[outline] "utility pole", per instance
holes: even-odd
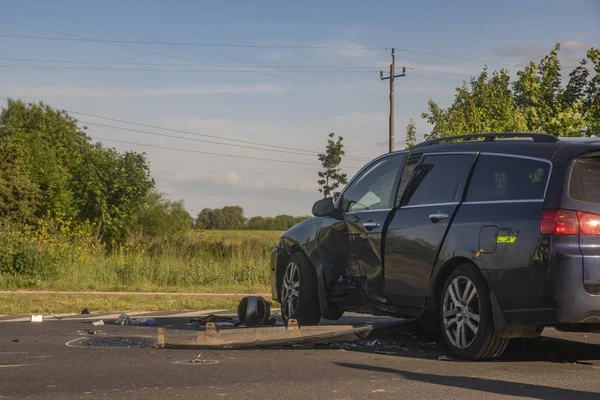
[[[395,75],[395,55],[394,48],[391,49],[392,63],[390,67],[389,77],[383,77],[383,71],[380,71],[380,77],[381,81],[389,79],[390,83],[390,92],[389,97],[390,103],[389,126],[389,152],[394,152],[394,87],[394,78],[398,77],[402,77],[406,76],[406,69],[404,66],[402,74]]]

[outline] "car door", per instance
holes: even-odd
[[[330,218],[322,225],[320,238],[321,258],[324,273],[331,295],[338,296],[356,295],[356,302],[363,302],[372,297],[379,298],[383,296],[382,233],[390,212],[395,202],[396,191],[402,167],[406,159],[406,153],[396,153],[381,158],[364,168],[350,183],[341,195],[336,204],[341,216],[337,219]]]
[[[470,171],[476,157],[476,153],[433,153],[423,155],[409,179],[404,173],[407,183],[400,182],[400,187],[406,187],[399,204],[391,217],[385,240],[385,293],[390,302],[397,305],[413,307],[422,307],[425,303],[429,282],[440,247],[457,208],[461,200]]]

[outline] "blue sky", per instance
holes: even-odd
[[[412,117],[417,124],[419,138],[430,129],[420,117],[430,97],[445,107],[451,102],[456,85],[480,71],[484,63],[404,52],[403,49],[495,62],[490,69],[506,67],[513,71],[530,60],[538,60],[558,42],[563,42],[562,60],[565,71],[575,66],[588,47],[600,45],[600,0],[446,1],[253,1],[119,1],[85,2],[70,0],[44,1],[0,0],[0,35],[14,35],[124,40],[291,46],[331,46],[349,49],[239,48],[37,40],[0,37],[0,97],[13,97],[31,101],[43,100],[53,107],[187,131],[299,149],[321,150],[329,131],[344,136],[348,155],[370,159],[386,151],[388,107],[388,83],[379,81],[378,70],[389,68],[389,47],[396,47],[397,66],[409,66],[408,75],[396,81],[396,127],[397,147],[403,145],[405,124]],[[88,125],[91,136],[200,151],[301,162],[315,165],[288,164],[183,152],[110,142],[105,144],[121,150],[146,151],[159,189],[175,199],[183,198],[194,215],[203,208],[240,204],[248,215],[307,214],[313,201],[319,198],[316,185],[317,157],[188,141]],[[241,72],[180,72],[181,66],[147,66],[99,63],[189,64],[184,69],[229,70]],[[83,121],[147,130],[164,134],[178,134],[81,116]],[[86,70],[51,68],[57,67],[170,69],[165,71]],[[346,160],[346,172],[351,176],[364,161]],[[282,73],[258,68],[265,66],[290,66],[295,72]],[[238,66],[233,68],[199,66],[199,64]],[[67,63],[63,61],[97,62],[90,64]],[[307,67],[319,67],[318,71],[306,72]],[[58,62],[22,60],[54,60]]]

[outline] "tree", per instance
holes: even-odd
[[[494,72],[489,76],[487,68],[484,68],[479,77],[471,79],[469,84],[465,83],[460,87],[456,89],[457,93],[453,104],[446,110],[441,109],[434,101],[430,100],[429,105],[429,113],[423,113],[422,117],[434,126],[431,133],[426,139],[469,133],[484,132],[500,132],[523,131],[525,127],[525,122],[522,115],[516,108],[514,98],[510,89],[510,77],[507,70],[502,70]]]
[[[406,128],[406,149],[410,149],[411,148],[416,144],[416,128],[413,120],[411,118]]]
[[[35,214],[39,197],[39,191],[37,186],[29,180],[28,176],[20,170],[20,149],[13,144],[8,143],[0,145],[0,218],[22,223],[34,222]]]
[[[191,229],[192,222],[192,218],[189,213],[185,210],[183,200],[175,201],[171,201],[163,194],[153,189],[146,197],[145,203],[137,218],[135,225],[135,230],[148,237],[173,237],[183,234]]]
[[[347,183],[347,175],[341,172],[341,168],[339,166],[345,153],[343,149],[343,137],[339,136],[335,141],[335,134],[330,132],[325,153],[319,153],[318,158],[322,165],[323,171],[318,171],[318,184],[322,187],[318,189],[324,196],[324,198],[331,197],[335,199],[340,195],[340,191],[336,190]]]
[[[76,221],[88,221],[96,226],[98,234],[108,243],[123,240],[143,206],[144,200],[154,184],[145,155],[133,152],[120,153],[113,149],[106,149],[100,144],[92,144],[91,139],[79,125],[78,121],[63,111],[58,111],[42,103],[34,104],[9,99],[7,107],[0,112],[0,144],[12,147],[18,156],[6,159],[14,176],[10,185],[4,185],[3,198],[11,203],[2,207],[10,209],[27,203],[30,210],[22,211],[37,218],[59,214]],[[8,191],[15,193],[15,184],[25,185],[25,177],[35,189],[35,201],[22,201],[23,197],[7,196]],[[26,191],[33,194],[32,190]]]
[[[517,80],[511,83],[508,72],[504,70],[496,71],[489,75],[487,68],[476,78],[456,89],[457,94],[453,103],[447,109],[443,109],[431,100],[428,111],[421,116],[434,126],[426,139],[467,133],[488,132],[543,132],[563,136],[600,136],[600,51],[594,48],[588,49],[587,56],[569,75],[569,80],[563,88],[561,78],[561,69],[558,54],[561,44],[557,44],[553,50],[537,64],[532,62],[522,70],[517,72]]]

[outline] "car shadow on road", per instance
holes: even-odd
[[[468,389],[500,395],[534,398],[575,399],[581,400],[592,399],[598,399],[598,393],[584,391],[571,389],[557,388],[531,384],[481,378],[450,375],[441,375],[407,371],[399,369],[363,364],[340,362],[333,362],[337,366],[374,372],[386,373],[398,375],[404,379],[431,384],[435,384],[443,386]]]

